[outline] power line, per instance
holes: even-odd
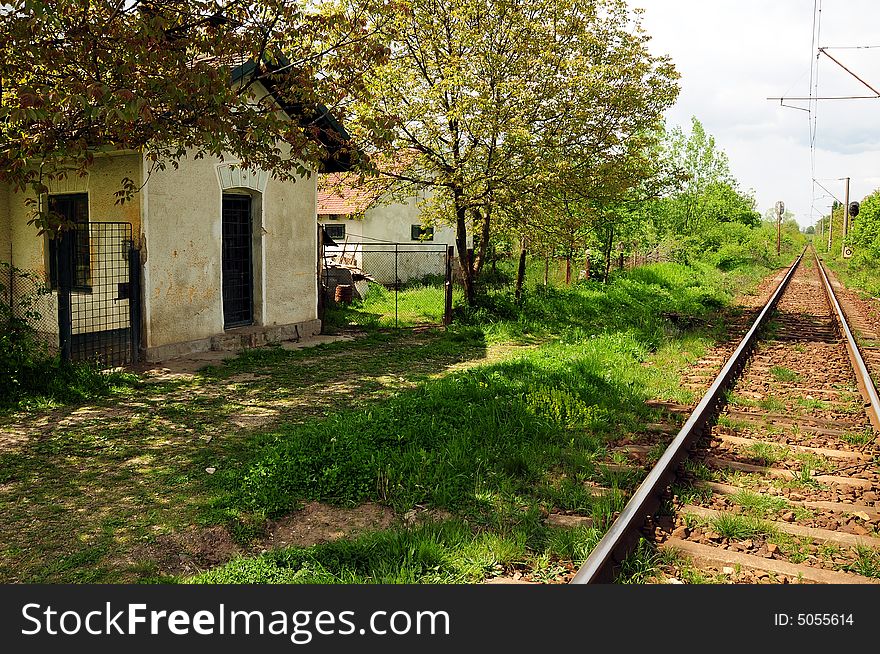
[[[835,63],[870,90],[878,97],[880,97],[880,92],[848,68],[842,63],[827,53],[825,48],[819,48],[819,53],[824,55],[829,58]]]
[[[818,43],[819,35],[821,31],[821,0],[814,0],[813,19],[813,28],[811,38],[811,51],[810,96],[818,96],[818,80],[819,74],[818,53],[813,59],[813,54]],[[810,100],[808,114],[810,137],[810,155],[812,186],[811,190],[812,202],[815,203],[815,188],[817,183],[815,178],[816,170],[816,150],[815,145],[816,139],[817,117],[818,101]]]
[[[847,50],[870,49],[876,49],[880,48],[880,45],[868,45],[866,46],[826,46],[821,49],[827,50],[831,49],[838,50]]]

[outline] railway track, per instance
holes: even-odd
[[[866,342],[877,335],[863,333],[867,325],[850,297],[841,306],[833,285],[814,251],[805,251],[789,269],[747,333],[725,361],[705,361],[703,370],[721,369],[714,378],[694,376],[685,382],[702,390],[711,379],[709,388],[643,481],[571,583],[606,583],[614,580],[624,558],[634,550],[641,538],[654,542],[664,583],[704,581],[728,583],[880,583],[880,420],[880,401],[868,368],[880,362]],[[636,461],[643,460],[649,446],[632,445],[625,449]],[[853,315],[860,330],[853,334],[846,313]],[[860,351],[859,340],[869,354],[867,365]]]

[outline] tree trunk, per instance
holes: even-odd
[[[526,257],[527,253],[526,246],[526,239],[522,237],[521,244],[521,248],[515,288],[515,301],[518,305],[521,299],[526,267]]]
[[[480,238],[478,251],[474,267],[475,276],[479,277],[483,268],[488,249],[490,233],[491,209],[487,208],[484,214],[479,209],[475,209],[474,213],[477,217],[480,224]]]
[[[546,286],[548,285],[549,269],[549,256],[545,256],[545,260],[543,280],[543,285]]]
[[[461,201],[462,197],[460,190],[454,188],[453,193],[455,201],[456,211],[456,246],[464,284],[465,296],[466,301],[469,306],[473,306],[475,302],[475,295],[473,271],[467,245],[467,231],[466,210],[462,205]]]
[[[571,285],[571,267],[572,255],[570,249],[566,256],[566,260],[565,281],[566,285]]]
[[[590,277],[590,254],[588,249],[585,253],[584,267],[585,275],[585,281],[589,281]]]
[[[609,278],[611,265],[611,253],[613,248],[614,232],[613,226],[609,230],[609,235],[604,254],[604,268],[603,283],[607,284]]]

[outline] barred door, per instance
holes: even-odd
[[[131,224],[114,222],[79,222],[75,228],[60,233],[50,245],[50,278],[58,293],[60,351],[63,359],[77,361],[92,361],[102,367],[120,366],[137,361],[139,341],[139,253],[133,246]]]
[[[222,202],[222,288],[224,328],[248,325],[253,323],[253,276],[252,253],[252,217],[251,197],[246,195],[224,194]]]

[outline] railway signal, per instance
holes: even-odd
[[[854,201],[848,204],[847,212],[850,219],[854,219],[859,213],[860,205],[858,201]],[[843,257],[848,259],[852,257],[853,251],[851,246],[845,244],[843,248]],[[848,225],[850,222],[848,219]]]
[[[859,213],[860,207],[859,202],[855,201],[849,204],[849,216],[853,218],[857,217]]]

